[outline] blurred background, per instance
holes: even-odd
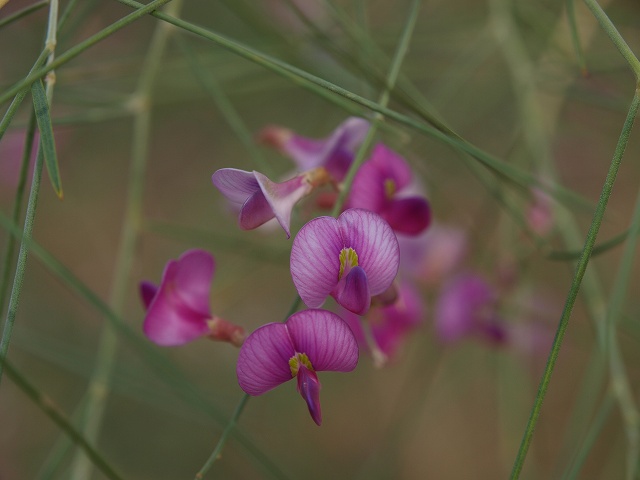
[[[355,373],[321,373],[324,422],[320,429],[313,423],[292,382],[249,401],[221,456],[205,478],[406,479],[507,478],[512,467],[570,286],[577,252],[581,249],[635,89],[633,73],[585,5],[577,1],[573,18],[567,2],[503,0],[449,2],[424,0],[419,7],[414,32],[388,107],[426,125],[435,118],[472,144],[527,175],[517,182],[503,166],[493,170],[436,137],[395,121],[384,122],[377,137],[406,157],[432,206],[433,224],[457,230],[465,242],[453,266],[433,278],[430,263],[412,276],[426,304],[422,322],[382,369],[363,351]],[[97,364],[108,379],[97,387],[105,396],[94,445],[124,479],[191,479],[208,458],[242,395],[235,375],[236,348],[204,339],[178,348],[160,348],[142,337],[144,313],[137,290],[140,280],[159,282],[166,262],[191,248],[205,248],[217,258],[211,305],[215,313],[251,331],[264,323],[282,321],[296,295],[289,271],[290,242],[280,229],[239,230],[235,215],[209,178],[217,168],[259,169],[256,158],[269,166],[271,178],[283,178],[294,169],[288,157],[254,141],[263,127],[276,123],[310,138],[325,138],[350,114],[372,118],[372,111],[319,88],[311,89],[195,35],[146,15],[57,68],[51,111],[64,198],[59,201],[44,171],[32,238],[52,257],[29,256],[8,357],[19,373],[83,429],[93,420],[85,415]],[[632,133],[596,244],[606,246],[592,261],[569,325],[521,478],[623,479],[637,446],[633,442],[639,376],[638,261],[633,262],[629,284],[613,289],[623,253],[640,178],[640,135]],[[377,103],[412,6],[411,2],[282,0],[201,2],[175,0],[168,5],[178,17],[278,59]],[[0,385],[0,480],[27,479],[107,478],[93,468],[79,474],[75,448],[62,431],[5,374]],[[497,342],[473,334],[449,343],[439,338],[433,325],[438,302],[450,279],[466,271],[481,276],[500,295],[492,310],[508,340]],[[0,27],[0,85],[2,93],[26,76],[42,50],[50,6],[43,7]],[[115,1],[60,2],[60,13],[71,7],[58,33],[57,56],[134,10]],[[17,198],[19,170],[33,101],[27,96],[0,142],[0,212],[10,219]],[[634,52],[640,51],[640,7],[636,1],[601,1],[602,6]],[[622,288],[628,291],[613,333],[622,367],[598,343],[612,296]],[[141,217],[127,202],[133,162],[142,158]],[[309,198],[294,211],[292,232],[323,211]],[[11,235],[0,229],[1,268],[13,276],[17,254],[5,258]],[[0,22],[33,3],[26,0],[11,0],[0,9]],[[127,223],[134,232],[130,261],[122,259],[121,233]],[[610,382],[619,375],[631,395],[623,410]],[[103,304],[109,304],[126,327],[111,335]],[[572,18],[578,27],[579,51],[572,42]],[[8,293],[4,296],[2,323],[6,317]],[[18,223],[23,222],[28,184]],[[56,273],[55,265],[62,265],[70,275]]]

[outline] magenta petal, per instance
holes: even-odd
[[[271,182],[265,175],[254,171],[255,178],[258,182],[264,196],[269,205],[271,210],[286,233],[288,238],[290,238],[290,225],[291,213],[293,208],[297,202],[310,193],[312,187],[304,179],[302,175],[293,178],[287,181],[280,183]]]
[[[389,223],[393,230],[397,232],[409,235],[418,235],[429,226],[431,219],[431,213],[429,203],[423,197],[409,197],[403,198],[395,199],[388,203],[384,210],[380,212],[382,217]]]
[[[148,338],[159,345],[168,346],[181,345],[208,333],[207,321],[211,316],[209,304],[209,293],[215,266],[213,257],[205,251],[199,250],[191,250],[186,252],[176,261],[170,261],[165,268],[161,284],[147,311],[143,327],[144,332]]]
[[[235,203],[243,204],[253,194],[260,189],[257,181],[253,173],[233,168],[225,168],[216,171],[212,176],[212,182],[226,198]]]
[[[244,342],[240,350],[236,371],[240,387],[249,395],[260,395],[293,378],[289,364],[289,359],[295,355],[295,350],[285,324],[279,323],[270,323],[255,330]]]
[[[373,162],[370,160],[363,164],[357,172],[350,191],[348,203],[349,207],[354,208],[361,208],[377,212],[381,211],[387,201],[385,189],[385,177],[383,171]]]
[[[340,281],[336,289],[332,294],[339,304],[348,310],[359,315],[364,315],[369,309],[371,301],[371,297],[368,284],[367,275],[361,267],[357,266],[352,268],[350,272]]]
[[[250,196],[242,206],[239,217],[239,224],[242,229],[247,230],[252,230],[262,225],[273,218],[275,215],[270,205],[259,187],[254,194]]]
[[[352,116],[338,126],[330,136],[321,140],[316,140],[292,134],[281,148],[292,158],[303,171],[322,166],[327,167],[330,172],[344,176],[353,158],[355,151],[364,139],[369,128],[369,124],[366,120]]]
[[[340,268],[339,254],[344,245],[337,220],[331,217],[318,217],[305,224],[295,237],[291,252],[290,265],[293,282],[303,302],[310,308],[316,308],[321,306],[326,298],[337,285]]]
[[[384,292],[392,283],[397,273],[399,265],[399,248],[397,238],[388,223],[378,215],[363,209],[349,209],[340,215],[338,221],[346,247],[352,247],[359,257],[358,264],[366,273],[371,296]]]
[[[158,286],[148,281],[142,281],[139,285],[140,293],[141,297],[145,310],[148,309],[153,299],[156,295],[158,290]]]
[[[401,190],[410,185],[412,178],[412,173],[409,165],[404,158],[381,143],[377,143],[369,160],[372,164],[376,165],[379,171],[385,179],[393,180],[396,191]]]
[[[288,329],[296,351],[307,355],[315,371],[334,371],[347,372],[351,371],[356,367],[358,360],[358,348],[356,340],[349,326],[337,315],[329,311],[312,309],[299,312],[291,316],[286,323]]]
[[[307,369],[304,365],[301,365],[297,375],[297,389],[307,404],[309,412],[312,418],[317,425],[320,426],[322,422],[322,417],[320,401],[319,397],[321,386],[317,376],[315,372]]]

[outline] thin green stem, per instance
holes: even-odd
[[[41,139],[36,159],[24,223],[23,237],[21,242],[6,319],[3,327],[2,336],[0,340],[0,383],[2,378],[3,368],[3,361],[7,356],[19,303],[29,252],[28,244],[32,238],[33,228],[37,206],[44,159],[44,151]],[[47,28],[44,51],[50,52],[47,58],[48,66],[53,60],[56,42],[58,7],[58,0],[51,0]],[[55,76],[50,69],[46,77],[46,91],[47,103],[51,106]]]
[[[43,0],[36,2],[31,5],[24,8],[0,20],[0,28],[12,23],[32,13],[49,4],[49,0]]]
[[[550,381],[576,298],[589,261],[614,183],[640,103],[640,98],[637,91],[634,96],[612,159],[584,245],[581,256],[578,262],[567,298],[559,323],[553,343],[531,412],[510,477],[513,480],[519,478],[533,435],[534,431]]]
[[[615,247],[623,243],[629,234],[629,231],[627,230],[595,246],[592,252],[592,257],[605,253],[606,253]],[[578,259],[581,253],[580,251],[561,251],[555,250],[549,252],[547,256],[550,260],[562,261]]]
[[[143,195],[151,127],[151,102],[153,85],[160,69],[162,57],[172,28],[165,23],[158,23],[152,38],[136,91],[133,95],[133,102],[137,107],[134,123],[128,194],[110,296],[110,305],[115,314],[122,314],[130,287],[130,270],[135,256],[142,219]],[[118,342],[116,331],[108,321],[104,326],[99,343],[95,367],[87,389],[86,422],[83,426],[83,432],[88,439],[93,442],[97,441],[101,428],[109,392],[110,379],[115,362]],[[72,463],[70,479],[82,480],[90,477],[91,464],[82,452],[77,452]],[[171,13],[178,15],[182,0],[176,0],[169,6]]]
[[[153,0],[149,4],[145,5],[140,4],[140,8],[119,20],[85,40],[76,45],[57,57],[54,61],[44,67],[39,68],[31,72],[24,78],[0,95],[0,105],[23,90],[28,90],[33,82],[47,74],[48,72],[57,68],[65,64],[96,44],[125,27],[172,0]]]
[[[633,71],[637,82],[640,82],[640,62],[604,11],[596,0],[584,0],[585,3],[597,20],[602,28],[610,38],[623,57],[624,57]]]
[[[50,398],[39,391],[6,359],[0,360],[0,366],[3,366],[7,375],[14,383],[40,410],[63,430],[72,440],[77,446],[83,450],[97,468],[110,479],[115,480],[122,480],[122,478],[87,440],[72,424],[66,416],[54,402]]]
[[[180,46],[187,57],[192,69],[202,86],[212,99],[225,119],[227,123],[249,154],[256,167],[269,176],[275,173],[257,146],[248,128],[239,114],[211,72],[206,72],[200,64],[197,57],[185,38],[181,35],[176,37]]]
[[[32,111],[26,131],[24,143],[21,167],[14,197],[14,203],[12,215],[13,222],[17,224],[22,210],[22,206],[31,157],[33,149],[33,141],[35,136],[36,124],[35,112]],[[15,237],[10,236],[7,242],[4,258],[2,272],[2,276],[0,280],[0,312],[4,312],[11,272],[11,266],[15,251],[16,241]]]
[[[228,437],[231,433],[236,425],[239,418],[246,404],[250,398],[249,394],[244,394],[240,401],[237,405],[215,448],[207,461],[195,476],[195,480],[202,480],[215,461],[218,459],[226,442]]]
[[[566,0],[566,5],[567,13],[571,34],[572,43],[575,51],[579,67],[583,76],[587,76],[588,72],[586,64],[586,60],[582,48],[579,35],[575,9],[575,0]]]
[[[420,0],[414,0],[411,5],[410,11],[401,38],[399,42],[387,77],[386,85],[379,99],[378,106],[387,107],[391,92],[395,86],[400,70],[403,61],[406,55],[414,29],[420,4]],[[344,181],[335,205],[332,212],[332,216],[337,217],[342,209],[346,201],[356,174],[368,154],[371,145],[376,135],[379,123],[383,121],[384,117],[381,113],[377,113],[374,117],[373,123],[369,129],[365,138],[362,144],[359,148],[353,162],[348,171]]]
[[[536,177],[522,170],[496,158],[474,145],[457,136],[446,134],[424,122],[402,114],[364,98],[338,86],[241,44],[211,31],[157,11],[152,11],[153,16],[215,43],[232,52],[246,59],[273,71],[341,106],[345,105],[333,95],[326,95],[326,91],[338,95],[427,135],[431,136],[454,149],[467,153],[498,175],[518,185],[537,185],[548,190],[549,186],[541,185]],[[68,61],[89,47],[84,42],[58,57],[56,67]],[[555,196],[562,200],[583,203],[581,198],[561,187],[556,186],[551,189]],[[47,72],[41,69],[17,84],[0,97],[0,103],[6,100],[12,92],[16,91],[39,75]],[[138,13],[145,6],[133,0],[116,0],[137,9]]]

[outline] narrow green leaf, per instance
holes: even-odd
[[[54,190],[59,198],[62,199],[63,195],[55,145],[53,130],[47,96],[42,81],[38,80],[33,83],[32,88],[32,94],[37,123],[40,133],[40,143],[44,153],[45,164]]]

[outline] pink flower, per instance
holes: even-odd
[[[306,172],[282,183],[274,183],[264,175],[255,171],[251,172],[230,168],[225,168],[216,171],[212,177],[213,184],[220,190],[222,194],[232,202],[241,205],[239,220],[240,227],[246,230],[255,229],[275,217],[284,230],[288,238],[290,238],[290,223],[292,210],[297,202],[312,192],[314,188],[327,182],[326,172],[321,168]]]
[[[297,376],[297,389],[307,404],[310,414],[317,425],[321,425],[322,417],[319,396],[321,386],[316,371],[331,371],[348,372],[354,370],[358,361],[358,349],[356,341],[351,331],[345,322],[335,314],[324,310],[307,310],[293,314],[285,323],[270,323],[259,328],[248,337],[240,350],[237,366],[238,385],[248,394],[258,396]]]
[[[349,324],[361,348],[372,350],[367,343],[362,321],[367,322],[371,331],[371,335],[375,343],[372,347],[379,350],[386,358],[393,358],[407,337],[421,325],[426,318],[425,306],[420,295],[410,283],[402,282],[398,290],[398,296],[394,303],[389,305],[372,307],[366,316],[362,318],[348,311],[341,313],[342,318]]]
[[[388,222],[396,232],[411,235],[417,235],[423,231],[429,226],[431,219],[430,206],[425,198],[411,193],[411,186],[413,175],[408,164],[400,155],[380,143],[375,146],[371,158],[363,164],[356,175],[350,192],[348,206],[355,208],[364,208],[377,213]]]
[[[350,117],[337,127],[328,138],[318,140],[300,136],[288,129],[277,126],[268,126],[261,132],[260,137],[263,142],[276,148],[284,154],[288,155],[296,163],[300,170],[304,171],[323,166],[337,183],[343,180],[354,158],[357,149],[363,141],[369,129],[369,124],[366,120],[356,117]]]
[[[417,237],[400,236],[399,240],[401,255],[400,267],[402,272],[409,274],[412,278],[428,285],[435,285],[440,283],[458,269],[465,257],[468,249],[466,233],[460,228],[435,224]]]
[[[146,281],[140,283],[140,291],[143,303],[147,310],[143,326],[144,333],[153,342],[162,346],[175,346],[184,344],[203,336],[207,336],[212,339],[230,342],[237,346],[241,345],[244,339],[244,329],[211,314],[209,303],[209,294],[215,266],[214,259],[208,252],[201,250],[190,250],[182,254],[179,259],[169,261],[164,270],[160,287]]]
[[[306,305],[311,308],[319,308],[330,294],[336,301],[349,311],[362,315],[368,311],[371,301],[371,297],[385,292],[391,285],[397,273],[399,262],[399,251],[397,239],[390,226],[378,215],[369,211],[360,209],[349,209],[340,215],[338,219],[331,217],[319,217],[312,220],[302,227],[293,242],[290,265],[293,281],[300,296]]]
[[[506,330],[496,311],[497,294],[494,288],[481,277],[473,274],[464,274],[453,279],[443,290],[436,306],[435,315],[435,327],[439,338],[445,342],[452,343],[470,335],[479,335],[494,343],[503,343],[506,339]]]

